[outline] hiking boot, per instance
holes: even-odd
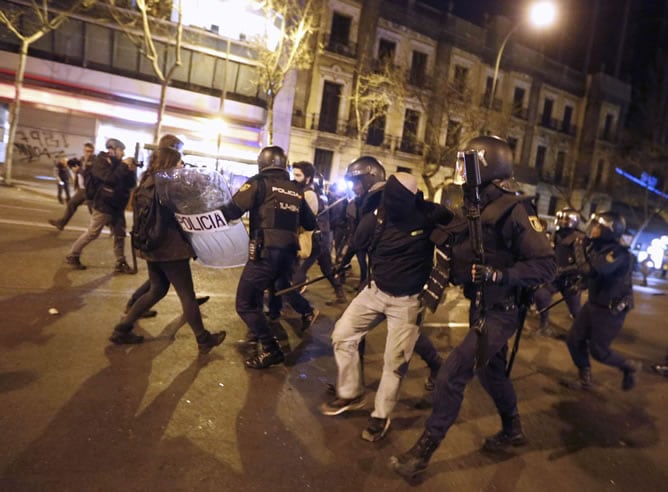
[[[414,446],[407,452],[397,457],[393,456],[390,459],[390,465],[393,470],[406,479],[412,479],[427,468],[430,459],[437,448],[440,442],[430,436],[426,429]]]
[[[215,333],[205,332],[205,336],[201,338],[204,340],[197,339],[198,343],[198,347],[199,355],[205,355],[209,353],[213,348],[221,344],[224,340],[226,336],[226,331],[223,330]]]
[[[247,359],[245,362],[246,367],[256,369],[262,369],[270,367],[272,365],[283,363],[285,359],[284,354],[281,349],[277,347],[276,349],[270,350],[263,349],[253,356]]]
[[[313,309],[310,314],[302,315],[302,332],[305,332],[311,328],[319,315],[319,310]]]
[[[637,380],[637,373],[642,369],[642,365],[640,361],[632,360],[627,360],[622,368],[623,373],[622,386],[622,390],[628,391],[634,388],[636,384]]]
[[[65,263],[70,265],[74,267],[75,269],[82,270],[86,269],[86,266],[81,263],[80,261],[80,257],[77,255],[69,255],[65,257]]]
[[[348,411],[357,410],[363,408],[365,404],[364,394],[359,396],[354,398],[348,399],[336,397],[328,402],[323,403],[320,407],[320,410],[323,415],[332,416],[338,415]]]
[[[140,335],[137,335],[131,332],[120,331],[115,329],[114,331],[109,339],[112,343],[119,345],[128,344],[139,344],[144,341],[144,337]]]
[[[485,439],[483,446],[483,450],[491,452],[499,452],[507,450],[510,447],[522,446],[527,444],[527,440],[522,430],[519,416],[515,416],[510,418],[506,418],[502,417],[502,430],[496,434]]]
[[[49,219],[48,222],[50,224],[57,228],[60,232],[61,231],[65,228],[64,227],[60,221],[52,219]]]
[[[129,266],[125,260],[123,260],[125,259],[117,261],[117,262],[114,269],[114,273],[129,274],[135,274],[136,272],[133,268]]]
[[[591,369],[592,368],[588,367],[578,369],[578,379],[572,380],[561,381],[561,384],[569,388],[574,390],[589,391],[593,389],[594,385],[592,380]]]
[[[375,442],[383,438],[386,434],[389,429],[390,425],[390,418],[384,418],[370,417],[368,426],[362,433],[361,437],[365,440],[371,442]]]

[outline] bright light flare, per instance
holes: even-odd
[[[540,1],[535,3],[530,7],[529,16],[531,24],[539,28],[550,26],[555,22],[557,13],[555,5],[549,1]]]

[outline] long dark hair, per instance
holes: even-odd
[[[148,167],[141,180],[142,184],[149,176],[154,176],[157,172],[169,170],[175,168],[181,160],[181,153],[171,148],[158,148],[151,156]]]

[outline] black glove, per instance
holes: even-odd
[[[471,272],[472,280],[473,283],[484,283],[501,284],[504,277],[502,271],[489,266],[477,264],[473,264]]]

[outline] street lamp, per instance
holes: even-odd
[[[553,3],[549,1],[539,1],[532,4],[529,10],[529,14],[528,19],[531,25],[539,28],[543,28],[549,26],[555,21],[556,15],[556,9]],[[522,24],[521,20],[510,30],[504,38],[499,48],[496,59],[492,82],[492,87],[488,105],[488,109],[491,110],[495,94],[501,59],[506,45],[511,36],[517,31]]]

